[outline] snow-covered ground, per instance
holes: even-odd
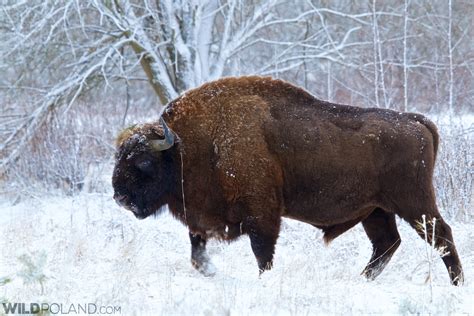
[[[168,214],[140,221],[115,205],[109,192],[100,194],[83,194],[73,197],[29,197],[13,203],[5,197],[0,202],[0,219],[1,235],[0,278],[7,277],[6,284],[0,286],[0,298],[8,302],[26,302],[74,304],[94,303],[98,306],[120,306],[122,315],[147,314],[249,315],[262,314],[275,315],[330,314],[429,313],[434,314],[474,314],[474,223],[451,222],[456,243],[465,269],[466,283],[461,287],[451,286],[442,260],[433,252],[432,288],[426,280],[429,267],[425,244],[408,225],[399,221],[402,244],[383,273],[373,282],[366,281],[360,274],[371,254],[371,246],[360,225],[338,238],[328,248],[323,244],[321,231],[305,224],[288,220],[284,220],[276,251],[274,270],[264,273],[260,279],[247,236],[231,244],[210,242],[208,251],[219,272],[213,277],[204,277],[193,269],[190,262],[190,246],[186,229]]]

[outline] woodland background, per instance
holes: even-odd
[[[0,0],[0,207],[2,231],[1,249],[7,255],[0,258],[0,297],[7,301],[31,299],[71,301],[80,299],[122,304],[132,311],[185,312],[206,301],[197,312],[208,315],[250,311],[272,313],[277,310],[292,314],[309,313],[384,312],[407,313],[472,312],[474,273],[474,192],[474,2],[470,0],[365,0],[301,0],[292,2],[279,0]],[[203,280],[190,268],[186,230],[166,217],[137,222],[113,203],[110,179],[114,153],[114,139],[121,129],[135,123],[156,119],[166,103],[188,89],[220,77],[250,74],[268,75],[300,85],[320,99],[366,107],[380,107],[424,113],[439,126],[441,141],[435,176],[438,204],[444,216],[452,225],[467,277],[467,286],[458,290],[449,286],[443,265],[436,274],[442,276],[438,284],[432,270],[442,260],[431,258],[422,241],[407,229],[408,236],[379,282],[367,283],[357,275],[370,255],[370,247],[360,227],[350,231],[329,250],[319,246],[320,233],[300,223],[285,220],[277,247],[276,267],[268,279],[258,280],[247,240],[241,240],[231,246],[210,244],[210,250],[221,273],[214,280]],[[361,297],[361,292],[380,299],[375,305]]]

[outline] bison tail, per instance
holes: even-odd
[[[434,156],[436,162],[436,158],[438,149],[439,141],[439,137],[438,130],[435,124],[430,120],[424,116],[420,114],[410,113],[408,113],[411,119],[412,119],[422,124],[431,132],[433,138]]]

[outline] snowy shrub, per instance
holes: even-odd
[[[98,107],[83,111],[71,110],[70,112],[50,117],[35,136],[28,148],[19,158],[16,163],[8,172],[9,179],[24,189],[29,190],[33,187],[44,190],[57,189],[67,194],[74,194],[83,189],[87,178],[91,181],[101,175],[90,172],[100,172],[95,167],[99,164],[103,165],[105,161],[113,156],[113,141],[114,133],[120,125],[112,126],[119,120],[109,121],[111,117],[104,114],[105,110]]]
[[[11,282],[13,280],[9,277],[0,277],[0,290],[1,288],[1,287]],[[8,300],[4,297],[0,296],[0,304],[2,303],[6,303]]]
[[[441,141],[438,152],[437,163],[435,170],[435,185],[439,207],[442,213],[454,219],[469,221],[474,218],[474,201],[473,194],[474,186],[473,182],[474,170],[474,155],[473,151],[474,137],[474,123],[468,117],[463,120],[457,118],[445,119],[451,122],[445,123],[442,122],[438,123]]]
[[[108,169],[112,163],[115,149],[114,144],[115,138],[119,131],[125,126],[148,120],[159,113],[160,109],[153,98],[149,99],[137,92],[136,99],[122,100],[123,95],[118,92],[113,95],[109,92],[98,93],[80,100],[81,105],[50,115],[32,139],[27,148],[8,169],[4,179],[0,178],[0,184],[10,187],[10,191],[16,193],[19,189],[24,192],[45,191],[51,193],[51,189],[57,190],[61,193],[73,195],[83,190],[90,192],[103,192],[110,184]]]
[[[41,252],[30,255],[28,254],[24,254],[17,258],[22,265],[22,269],[16,273],[23,281],[24,285],[30,285],[39,284],[41,289],[41,294],[45,293],[44,292],[44,284],[47,279],[44,270],[46,266],[47,262],[47,256],[46,252]]]

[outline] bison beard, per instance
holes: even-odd
[[[168,105],[161,121],[128,128],[118,137],[116,162],[113,179],[116,201],[140,218],[150,216],[166,205],[174,216],[190,229],[192,265],[203,274],[213,275],[212,266],[205,251],[206,239],[213,238],[230,241],[244,234],[248,234],[260,273],[272,267],[274,250],[279,233],[281,217],[296,219],[323,229],[325,242],[329,242],[360,222],[373,245],[373,254],[362,274],[373,280],[384,268],[400,244],[395,215],[405,220],[423,237],[419,224],[424,214],[429,222],[436,218],[436,232],[428,231],[428,237],[435,236],[435,247],[446,250],[443,258],[453,285],[463,283],[463,273],[450,228],[438,213],[432,181],[438,142],[437,130],[433,123],[419,114],[397,112],[384,109],[362,108],[324,102],[315,98],[307,92],[284,81],[254,76],[222,79],[189,91]]]

